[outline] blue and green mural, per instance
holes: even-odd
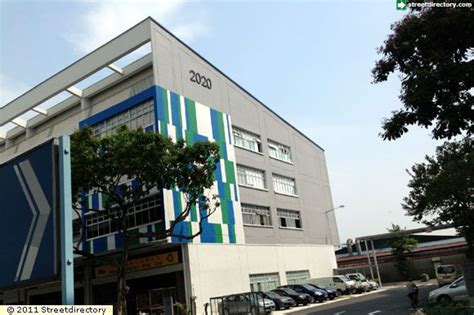
[[[215,172],[215,182],[213,187],[206,193],[219,195],[220,205],[216,212],[202,222],[203,231],[199,236],[190,241],[179,237],[171,237],[169,241],[175,243],[191,242],[196,243],[243,243],[244,239],[236,174],[234,149],[232,144],[231,125],[230,116],[178,94],[158,86],[154,86],[81,122],[80,127],[96,124],[135,106],[147,101],[154,100],[154,125],[144,128],[148,131],[158,132],[175,140],[183,139],[188,143],[193,143],[199,141],[214,141],[219,144],[221,159]],[[161,196],[163,203],[163,214],[165,226],[152,222],[136,228],[142,232],[150,232],[170,226],[170,222],[181,212],[185,205],[184,195],[177,190],[163,190]],[[86,237],[86,242],[82,245],[90,252],[95,253],[120,248],[121,241],[117,232],[91,239]],[[191,213],[187,220],[176,225],[174,233],[178,234],[191,235],[199,230],[200,217],[206,214],[197,206],[193,206]],[[91,206],[100,207],[103,201],[103,196],[97,195],[92,195],[88,198]],[[137,239],[136,244],[142,244],[155,240],[151,237]],[[87,225],[84,230],[87,234]]]

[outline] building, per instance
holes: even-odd
[[[467,243],[463,237],[456,236],[415,234],[410,236],[417,241],[417,247],[411,252],[406,254],[408,271],[408,276],[414,279],[420,279],[422,274],[427,274],[431,279],[436,277],[435,270],[437,266],[449,264],[455,265],[458,273],[462,275],[463,267],[467,260],[465,253],[467,248]],[[382,282],[392,282],[405,281],[406,279],[399,271],[396,265],[397,261],[396,256],[392,254],[392,250],[389,244],[389,237],[384,238],[378,238],[373,241],[375,251],[373,251],[371,243],[364,243],[348,245],[336,251],[338,268],[336,272],[339,274],[343,274],[355,272],[360,272],[364,274],[368,277],[377,278],[374,256],[375,253]]]
[[[0,136],[0,164],[5,162],[49,139],[70,133],[86,124],[92,126],[97,135],[110,132],[119,124],[126,123],[133,128],[141,127],[150,132],[160,132],[175,139],[184,137],[187,141],[212,140],[220,143],[222,160],[216,173],[216,188],[221,198],[221,209],[208,219],[203,234],[191,243],[175,238],[169,238],[165,244],[149,239],[140,239],[134,247],[129,275],[129,307],[132,311],[140,308],[142,297],[153,290],[153,294],[172,295],[181,302],[194,307],[197,313],[202,313],[210,297],[252,290],[266,289],[307,278],[331,275],[336,265],[334,246],[339,242],[334,213],[326,211],[333,208],[324,150],[152,19],[148,18],[48,79],[0,109],[0,126],[12,120],[18,126]],[[88,237],[81,248],[96,255],[93,259],[76,258],[76,303],[110,304],[114,296],[114,270],[107,264],[121,244],[108,222],[99,216],[83,213]],[[135,210],[136,228],[142,231],[154,230],[173,219],[181,201],[181,194],[176,191],[164,191],[145,200],[140,210]],[[3,292],[4,303],[27,303],[56,304],[60,302],[57,282]],[[149,47],[151,52],[126,66],[120,67],[113,63],[143,46]],[[66,92],[72,94],[46,111],[40,104],[57,94]],[[83,89],[77,88],[102,69],[110,69],[114,72]],[[200,214],[196,213],[181,228],[187,231],[196,229],[196,217]],[[41,113],[25,122],[17,117],[31,110]],[[102,196],[92,195],[89,202],[100,205]],[[146,214],[147,220],[138,219],[139,211]]]

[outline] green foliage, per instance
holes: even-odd
[[[415,249],[417,245],[417,240],[409,236],[397,236],[399,237],[394,237],[389,240],[389,244],[392,249],[392,254],[396,256],[397,262],[397,267],[403,276],[407,278],[408,272],[408,263],[406,257],[406,253],[408,253]],[[394,233],[401,232],[404,230],[398,225],[392,223],[392,227],[387,229],[389,233]]]
[[[189,200],[195,200],[203,196],[204,189],[212,186],[214,178],[213,173],[219,160],[219,147],[216,143],[206,142],[198,142],[192,145],[186,145],[184,141],[179,141],[175,143],[170,139],[158,133],[146,133],[142,130],[129,130],[126,126],[122,126],[112,135],[99,138],[93,136],[91,128],[86,128],[77,131],[71,136],[72,146],[72,158],[73,194],[75,202],[80,201],[81,191],[91,191],[98,192],[108,195],[110,201],[121,206],[136,201],[147,194],[153,189],[166,189],[177,188],[189,196]],[[124,183],[133,179],[137,181],[138,185],[133,187]]]
[[[469,247],[468,254],[472,255],[474,251],[474,193],[472,179],[474,172],[474,157],[471,139],[467,138],[461,141],[453,142],[446,142],[437,148],[435,157],[426,156],[424,163],[415,164],[408,172],[411,178],[408,185],[411,190],[408,196],[404,198],[403,208],[407,211],[408,215],[413,216],[416,221],[430,225],[453,224],[468,243]]]
[[[392,116],[383,120],[383,131],[380,135],[385,140],[393,140],[399,138],[408,131],[408,126],[417,125],[427,128],[433,126],[432,133],[433,138],[438,139],[445,138],[450,139],[455,136],[464,133],[471,135],[474,130],[474,117],[472,89],[474,85],[474,62],[473,58],[474,48],[474,10],[467,8],[428,8],[421,10],[413,10],[400,21],[391,26],[393,33],[388,36],[379,52],[383,57],[376,64],[372,72],[375,83],[385,82],[392,73],[398,73],[402,81],[400,99],[404,107],[392,112]]]

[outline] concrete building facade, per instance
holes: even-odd
[[[263,290],[308,277],[329,276],[337,266],[333,248],[339,241],[334,212],[326,212],[333,208],[324,150],[152,19],[148,18],[19,97],[0,109],[0,126],[12,121],[18,126],[0,134],[0,164],[50,139],[69,133],[86,125],[92,126],[97,135],[110,133],[121,122],[135,128],[140,127],[150,132],[159,132],[175,139],[182,138],[189,142],[204,140],[216,141],[221,147],[221,161],[216,172],[214,190],[221,198],[221,208],[206,222],[203,233],[192,242],[170,237],[164,245],[151,238],[139,240],[132,253],[133,267],[129,273],[131,291],[129,307],[131,311],[140,310],[146,291],[164,295],[171,294],[177,300],[192,306],[196,313],[202,313],[210,297],[253,290]],[[103,263],[120,249],[120,240],[115,231],[104,229],[104,221],[82,212],[88,235],[81,245],[82,249],[96,255],[94,259],[76,258],[77,303],[107,304],[112,300],[105,289],[114,287],[114,272]],[[147,221],[136,221],[136,230],[149,231],[169,225],[183,202],[180,192],[164,190],[144,203],[144,209],[149,212]],[[39,300],[57,302],[58,283],[5,291],[0,296],[5,303],[34,303]],[[151,52],[123,68],[117,67],[114,62],[143,45],[149,45]],[[81,90],[74,86],[103,68],[110,68],[114,73]],[[47,110],[40,109],[41,103],[65,90],[72,95]],[[179,227],[183,232],[195,231],[199,215],[197,211]],[[31,110],[41,113],[25,122],[19,116]],[[100,205],[101,195],[90,195],[90,202]],[[160,208],[161,215],[151,218],[152,212]]]

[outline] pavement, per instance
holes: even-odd
[[[314,314],[323,315],[373,315],[378,314],[382,315],[386,314],[395,315],[406,315],[415,311],[411,309],[404,282],[403,283],[391,284],[377,290],[365,293],[343,296],[335,300],[317,304],[313,304],[301,307],[296,307],[288,310],[272,312],[272,314],[277,315],[291,314],[298,315]],[[438,287],[434,281],[418,283],[419,289],[419,297],[420,303],[426,302],[428,297],[428,293]]]

